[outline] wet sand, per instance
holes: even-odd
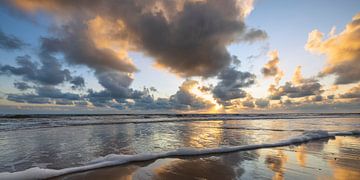
[[[276,148],[270,148],[206,156],[182,157],[165,158],[152,161],[134,163],[66,175],[52,179],[64,179],[68,180],[79,179],[160,179],[243,179],[355,179],[360,179],[360,137],[346,137],[338,136],[334,139],[325,139],[302,144]]]

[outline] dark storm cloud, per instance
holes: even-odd
[[[304,78],[302,75],[301,70],[301,66],[297,66],[291,81],[286,82],[285,85],[284,85],[277,87],[275,85],[271,85],[269,89],[270,94],[271,94],[269,98],[272,100],[279,100],[282,98],[281,97],[285,96],[289,98],[299,98],[313,96],[317,96],[321,95],[324,91],[323,89],[322,91],[322,85],[320,84],[318,79],[314,78]]]
[[[170,98],[161,98],[155,99],[151,94],[152,90],[149,88],[145,88],[141,91],[128,88],[126,93],[114,94],[108,90],[98,91],[100,92],[94,92],[93,90],[89,90],[88,94],[85,98],[95,106],[102,107],[109,107],[118,109],[147,110],[159,109],[170,110],[197,110],[211,107],[213,104],[203,99],[196,96],[190,92],[190,89],[197,85],[197,82],[192,80],[185,80],[179,89],[175,94],[170,96]]]
[[[113,72],[109,74],[104,74],[99,78],[103,83],[102,85],[106,87],[105,90],[99,91],[97,92],[91,89],[88,90],[88,94],[85,97],[85,99],[92,103],[94,106],[103,107],[112,107],[124,109],[124,107],[130,106],[134,107],[131,102],[138,102],[139,106],[141,103],[150,102],[149,106],[153,103],[151,102],[156,100],[150,95],[150,89],[146,88],[142,90],[135,90],[128,87],[132,80],[127,76],[117,72]],[[131,100],[130,103],[126,100]],[[148,101],[150,97],[151,101]],[[142,104],[144,107],[146,105]]]
[[[99,83],[105,88],[101,91],[90,90],[84,98],[96,106],[104,106],[125,109],[131,107],[157,107],[185,109],[198,109],[210,106],[208,102],[194,95],[182,85],[176,93],[169,98],[162,98],[155,100],[148,92],[130,89],[132,74],[138,70],[127,55],[128,51],[138,51],[152,57],[158,66],[185,77],[194,76],[209,77],[218,75],[219,84],[213,88],[214,96],[221,101],[226,101],[236,98],[245,97],[246,93],[241,88],[250,86],[255,80],[255,76],[247,72],[241,72],[229,66],[234,58],[229,53],[226,47],[232,43],[242,41],[250,42],[267,38],[266,33],[260,30],[249,28],[244,24],[244,18],[240,14],[246,14],[250,11],[243,12],[236,0],[229,0],[219,1],[215,0],[199,1],[128,0],[118,1],[114,0],[102,1],[81,0],[77,1],[60,0],[51,0],[43,1],[39,0],[19,1],[6,1],[13,6],[26,12],[43,11],[52,15],[59,20],[50,29],[50,36],[41,38],[40,59],[56,59],[57,55],[61,54],[69,65],[84,65],[94,70]],[[65,80],[75,85],[84,83],[69,75]]]
[[[255,79],[256,77],[255,75],[248,72],[242,72],[238,70],[237,71],[234,67],[230,67],[220,72],[220,74],[216,77],[220,80],[218,84],[214,87],[213,91],[214,97],[220,100],[221,101],[226,101],[234,99],[241,98],[245,97],[247,93],[243,90],[241,88],[249,87],[251,85],[255,83]]]
[[[150,89],[149,87],[150,91],[157,92],[158,90],[154,87],[150,87]]]
[[[87,93],[86,99],[90,102],[95,106],[101,107],[105,107],[113,98],[111,96],[110,92],[106,91],[106,90],[98,92],[93,91],[95,90],[90,89],[89,91],[88,89],[88,95]]]
[[[270,104],[270,103],[268,99],[257,99],[255,102],[255,103],[258,108],[267,108]]]
[[[63,53],[66,61],[70,64],[79,65],[85,65],[97,71],[116,70],[123,72],[135,72],[136,70],[135,66],[131,63],[118,57],[115,51],[108,48],[97,48],[93,41],[91,39],[86,31],[86,25],[74,25],[61,27],[56,30],[59,31],[60,37],[54,38],[42,38],[42,49],[45,53],[49,54],[58,53]]]
[[[216,75],[222,69],[229,65],[232,57],[226,49],[226,46],[235,40],[236,36],[244,31],[245,26],[243,22],[237,20],[237,10],[234,5],[228,1],[222,5],[217,1],[209,1],[206,3],[185,3],[183,11],[179,12],[174,20],[168,23],[164,17],[151,15],[147,15],[143,16],[137,26],[129,27],[139,34],[141,47],[149,54],[155,57],[157,63],[169,68],[173,71],[184,76],[202,76],[207,77]]]
[[[323,101],[323,97],[320,95],[316,95],[318,96],[314,96],[310,99],[315,102],[319,102]]]
[[[239,39],[242,41],[252,42],[258,40],[263,40],[267,38],[267,33],[265,31],[258,29],[250,28],[252,29],[247,30],[247,32],[242,35],[241,35]]]
[[[272,93],[271,94],[270,99],[275,100],[279,100],[282,96],[286,96],[290,98],[297,98],[310,96],[314,95],[318,95],[322,93],[324,91],[320,89],[322,88],[321,84],[316,81],[310,81],[305,83],[297,85],[292,83],[293,82],[286,82],[285,85],[281,86],[278,88],[274,89]]]
[[[335,98],[335,95],[329,95],[328,94],[327,99],[332,100]]]
[[[105,72],[97,73],[96,75],[100,84],[110,93],[112,97],[125,98],[129,96],[130,91],[129,87],[133,80],[130,76],[125,73],[120,72],[116,71],[108,71],[110,72]]]
[[[40,86],[42,87],[38,87],[35,89],[37,93],[40,97],[44,97],[56,99],[60,99],[75,100],[79,100],[80,98],[81,97],[77,94],[71,93],[65,93],[61,92],[61,90],[51,86]]]
[[[48,98],[40,97],[34,94],[7,94],[7,100],[20,103],[40,104],[47,104],[51,103],[50,98]]]
[[[55,104],[60,105],[73,105],[74,103],[74,101],[65,99],[56,99],[55,102]]]
[[[85,87],[85,82],[84,78],[80,76],[76,76],[75,78],[74,76],[70,82],[72,84],[71,88],[74,89],[80,89]]]
[[[38,62],[32,61],[30,56],[28,55],[23,56],[19,56],[15,59],[17,66],[5,65],[0,65],[0,75],[10,75],[21,76],[24,81],[31,81],[35,83],[39,83],[43,85],[57,85],[65,82],[69,82],[72,86],[73,89],[80,88],[84,87],[85,83],[84,79],[79,76],[72,77],[68,69],[63,69],[61,64],[58,59],[44,52],[39,52],[40,61],[40,65]],[[21,84],[13,84],[20,89]]]
[[[31,57],[27,55],[24,56],[18,56],[16,59],[17,67],[13,66],[7,65],[0,66],[0,71],[4,74],[22,76],[25,81],[28,80],[46,85],[56,85],[69,80],[72,78],[68,69],[63,69],[60,63],[56,59],[52,58],[41,58],[41,67],[37,62],[31,61]]]
[[[35,93],[15,94],[7,94],[7,100],[11,101],[24,103],[39,104],[49,104],[53,102],[57,103],[58,104],[62,102],[64,106],[65,102],[69,102],[69,103],[66,104],[70,104],[70,102],[75,101],[80,100],[81,98],[78,94],[70,93],[65,93],[61,92],[61,90],[56,88],[52,86],[41,86],[39,87],[35,87]]]
[[[215,75],[230,64],[231,56],[225,47],[236,41],[252,41],[266,38],[266,33],[260,30],[252,29],[247,29],[240,14],[245,14],[235,0],[218,1],[214,0],[202,1],[163,1],[159,0],[145,1],[139,0],[109,1],[92,1],[88,0],[76,1],[56,1],[52,0],[46,1],[33,0],[29,2],[16,1],[15,5],[24,10],[43,10],[53,14],[57,17],[64,18],[66,23],[60,28],[58,37],[45,39],[43,43],[55,50],[64,53],[68,62],[76,64],[84,64],[94,69],[105,68],[116,69],[123,72],[132,72],[136,70],[133,65],[125,60],[119,60],[111,49],[103,49],[95,46],[93,40],[86,31],[90,21],[97,16],[106,21],[115,22],[120,19],[124,26],[119,32],[110,31],[114,41],[125,41],[132,45],[133,50],[140,51],[155,58],[157,64],[183,76],[198,76],[209,77]]]
[[[97,107],[109,107],[119,109],[126,109],[130,107],[135,107],[134,102],[138,101],[141,102],[142,98],[147,99],[147,97],[143,97],[143,92],[134,90],[130,88],[126,88],[126,93],[116,93],[114,94],[107,90],[104,90],[96,92],[94,90],[90,89],[85,97],[86,100],[92,103],[92,105],[96,106]],[[128,102],[127,99],[131,99],[131,102]]]
[[[109,107],[122,108],[129,105],[124,101],[127,99],[134,99],[139,101],[143,98],[148,98],[144,96],[146,96],[151,91],[148,89],[141,91],[130,88],[129,87],[133,80],[129,75],[129,74],[117,71],[109,71],[107,72],[97,72],[96,75],[99,82],[105,89],[97,92],[92,89],[88,90],[88,94],[85,99],[89,100],[94,106],[105,107]]]
[[[252,99],[248,99],[250,100],[246,100],[242,101],[242,106],[243,106],[247,108],[254,108],[255,107],[254,103]]]
[[[147,97],[143,98],[135,100],[135,101],[136,102],[128,107],[133,109],[148,110],[174,110],[177,108],[179,111],[179,108],[178,107],[182,107],[184,106],[174,106],[173,102],[170,102],[168,98],[159,98],[155,100],[150,96],[145,96]]]
[[[155,99],[150,93],[150,89],[145,88],[142,92],[140,96],[134,100],[134,104],[129,104],[131,109],[153,109],[178,110],[195,110],[206,109],[214,106],[214,104],[191,93],[191,89],[198,85],[198,82],[194,80],[185,80],[174,95],[171,95],[170,98],[161,98]]]
[[[22,91],[32,88],[31,86],[24,82],[14,82],[14,87]]]
[[[27,46],[27,44],[23,42],[23,41],[16,37],[12,35],[6,34],[0,29],[0,49],[9,50],[16,50],[21,49],[26,46]]]
[[[294,102],[289,99],[287,99],[283,101],[281,100],[280,99],[280,104],[285,105],[283,107],[295,105],[293,104],[298,104]]]

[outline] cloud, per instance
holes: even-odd
[[[70,102],[79,100],[82,98],[77,94],[69,93],[65,93],[61,92],[61,90],[51,86],[41,86],[39,87],[35,87],[35,92],[37,93],[13,94],[7,94],[7,100],[17,102],[23,103],[38,104],[49,104],[54,103],[59,104],[65,104],[64,102],[68,101],[70,105]]]
[[[320,112],[322,113],[326,112],[330,113],[337,112],[357,112],[360,107],[360,105],[359,101],[349,102],[344,102],[332,101],[328,102],[324,101],[316,101],[298,102],[287,99],[288,100],[282,101],[282,106],[276,107],[278,108],[273,108],[274,111],[279,110],[282,112],[285,110],[288,111],[300,112],[298,111],[305,112]]]
[[[191,110],[192,109],[207,109],[214,105],[213,103],[201,97],[197,96],[193,93],[192,94],[192,89],[197,88],[198,88],[198,82],[194,80],[187,80],[183,82],[183,83],[179,88],[179,89],[174,95],[170,96],[169,102],[173,105],[173,108],[187,109]]]
[[[294,74],[292,78],[292,83],[297,84],[301,84],[304,80],[304,79],[301,72],[301,66],[297,66],[295,70]]]
[[[40,104],[50,104],[51,102],[49,98],[40,97],[36,95],[32,94],[7,94],[7,100],[20,103]]]
[[[244,18],[250,14],[254,8],[254,0],[237,0],[236,2],[238,7],[241,9],[241,14],[239,15],[243,18]]]
[[[324,96],[318,95],[311,97],[311,101],[315,102],[319,102],[323,101],[324,98],[322,97]]]
[[[101,72],[96,74],[100,84],[110,93],[112,97],[122,98],[126,98],[128,97],[130,92],[129,87],[133,80],[128,74],[116,71],[110,71],[106,72]]]
[[[51,86],[41,86],[36,88],[36,93],[37,91],[38,96],[43,97],[51,98],[56,99],[60,99],[75,100],[79,100],[80,98],[81,97],[77,94],[71,93],[65,93],[61,92],[61,90]]]
[[[276,84],[278,84],[281,79],[284,75],[283,71],[278,67],[279,61],[279,57],[278,52],[279,51],[275,50],[268,53],[270,59],[264,66],[261,70],[262,74],[266,77],[275,77]]]
[[[23,48],[28,45],[27,44],[23,42],[23,41],[16,37],[12,35],[6,34],[0,29],[0,49],[9,50],[18,50]]]
[[[145,110],[163,109],[166,110],[205,110],[211,108],[215,106],[214,102],[211,101],[193,92],[193,91],[201,88],[198,81],[192,80],[187,80],[182,83],[177,92],[168,98],[159,98],[155,99],[151,92],[153,92],[152,88],[145,88],[141,91],[128,88],[127,89],[126,93],[114,94],[108,90],[98,91],[100,92],[94,92],[93,90],[89,90],[88,95],[84,97],[89,101],[95,106],[100,107],[109,107],[118,109]]]
[[[251,42],[253,42],[259,40],[263,40],[267,39],[267,33],[265,31],[258,29],[250,28],[252,29],[249,29],[238,38],[240,41]]]
[[[157,92],[158,90],[154,87],[150,87],[150,89],[149,87],[150,91]]]
[[[6,3],[26,14],[30,15],[40,11],[50,14],[55,20],[48,37],[42,37],[40,41],[41,45],[39,56],[41,62],[40,67],[31,61],[31,74],[22,73],[23,79],[28,79],[46,85],[57,85],[63,82],[69,82],[73,89],[83,88],[85,84],[83,77],[73,77],[68,70],[56,65],[58,54],[70,65],[84,65],[94,70],[97,80],[105,89],[100,91],[89,90],[87,94],[75,101],[86,100],[97,106],[104,106],[122,109],[155,107],[185,109],[200,109],[214,106],[213,97],[204,96],[200,93],[214,93],[214,97],[223,102],[246,96],[246,92],[241,89],[254,84],[255,76],[248,72],[242,72],[229,65],[235,63],[234,58],[228,51],[226,47],[232,43],[241,41],[246,42],[251,42],[267,38],[266,33],[261,30],[247,27],[244,22],[244,18],[253,10],[253,0],[238,1],[232,0],[218,1],[214,0],[200,1],[189,0],[177,1],[154,0],[96,1],[85,0],[79,1],[31,0],[27,1],[15,0]],[[162,98],[154,99],[150,92],[151,89],[137,90],[130,88],[133,78],[133,74],[138,70],[128,56],[129,51],[141,52],[153,58],[156,65],[184,77],[199,76],[206,78],[216,76],[220,82],[214,87],[201,86],[190,79],[184,82],[176,93],[168,98]],[[59,99],[56,104],[70,104],[69,99],[44,96],[37,89],[35,94],[31,94],[40,98]],[[47,78],[52,77],[51,72],[56,72],[57,76],[50,81],[38,77],[43,70]],[[19,64],[20,67],[5,68],[4,72],[15,74],[10,69],[18,70],[23,67]]]
[[[111,95],[109,91],[103,91],[95,92],[94,90],[90,89],[89,88],[88,93],[85,98],[95,106],[100,107],[106,107],[108,103],[112,101],[113,97],[112,99]]]
[[[69,25],[56,28],[59,33],[59,37],[51,38],[42,38],[41,42],[42,44],[42,49],[45,54],[50,54],[61,53],[65,56],[65,60],[70,64],[77,65],[85,65],[97,71],[118,70],[116,71],[132,73],[136,71],[134,64],[125,56],[118,55],[116,51],[106,47],[97,47],[95,43],[91,38],[87,29],[85,25],[79,24],[74,25]]]
[[[14,82],[14,87],[22,91],[32,88],[31,86],[24,82]]]
[[[251,98],[247,98],[241,102],[241,105],[246,108],[254,108],[255,107],[254,100],[252,97]]]
[[[123,109],[130,108],[130,106],[134,108],[142,108],[134,106],[133,103],[142,101],[149,98],[148,95],[152,99],[154,98],[148,94],[146,93],[148,93],[147,89],[143,91],[135,90],[131,88],[125,88],[120,92],[118,92],[114,93],[108,90],[104,90],[96,92],[97,91],[91,90],[93,89],[88,90],[88,94],[84,97],[84,99],[92,103],[92,105],[99,107],[110,107],[119,109]],[[151,106],[151,104],[148,105]]]
[[[50,30],[50,36],[41,38],[41,47],[39,55],[41,62],[47,66],[56,62],[57,55],[61,54],[69,65],[84,65],[94,70],[96,77],[105,90],[97,91],[89,90],[86,98],[96,106],[107,106],[119,108],[142,106],[149,104],[160,106],[196,109],[209,107],[208,101],[195,95],[184,87],[168,99],[154,99],[148,93],[129,88],[133,80],[133,74],[138,70],[128,56],[128,52],[133,51],[141,52],[153,58],[157,67],[164,68],[183,77],[200,76],[206,78],[219,75],[220,84],[215,87],[216,97],[223,100],[229,100],[247,95],[241,88],[254,83],[255,76],[247,72],[242,72],[229,68],[234,59],[226,48],[229,44],[240,41],[251,42],[267,38],[267,34],[261,30],[247,27],[244,22],[244,18],[253,10],[253,0],[240,1],[228,0],[220,2],[214,0],[200,1],[186,0],[180,1],[152,0],[98,1],[85,0],[81,1],[57,1],[53,0],[43,1],[39,0],[21,1],[5,1],[9,5],[25,14],[29,15],[41,11],[52,15],[56,20]],[[57,78],[50,81],[40,79],[37,74],[40,68],[35,65],[31,68],[35,75],[21,74],[27,80],[30,76],[33,81],[40,82],[45,85],[56,85],[66,81],[72,84],[73,89],[84,87],[84,80],[80,77],[73,77],[68,73],[56,71]],[[46,71],[47,78],[53,77]],[[60,74],[66,75],[61,79]]]
[[[80,76],[76,76],[75,78],[74,76],[70,82],[72,84],[71,88],[75,90],[76,89],[81,89],[85,87],[85,82],[84,78]]]
[[[360,85],[356,86],[352,88],[347,92],[343,94],[340,94],[339,96],[340,98],[349,99],[356,98],[360,98]]]
[[[286,84],[282,86],[281,86],[274,91],[271,96],[272,99],[280,99],[280,97],[285,96],[289,97],[290,98],[296,98],[303,97],[320,94],[322,92],[320,88],[321,88],[321,85],[317,82],[301,84],[302,85],[295,85],[290,82],[286,82]]]
[[[218,84],[214,87],[213,91],[214,97],[218,99],[221,102],[228,101],[234,99],[246,97],[246,93],[242,88],[248,87],[255,83],[255,79],[256,77],[255,75],[248,72],[242,72],[238,70],[234,67],[230,67],[220,72],[220,74],[216,77],[220,80]]]
[[[230,64],[231,56],[225,47],[236,41],[253,41],[266,38],[266,33],[260,30],[245,27],[244,19],[253,9],[253,0],[242,1],[228,0],[220,2],[215,0],[201,1],[186,0],[182,1],[168,1],[158,0],[144,1],[140,0],[112,1],[59,1],[51,0],[47,1],[33,0],[30,1],[8,1],[14,6],[26,12],[34,12],[41,10],[54,15],[59,21],[61,25],[57,29],[54,38],[44,38],[44,45],[54,52],[62,52],[66,57],[69,63],[86,65],[97,70],[104,67],[123,72],[133,72],[137,70],[126,55],[129,50],[142,52],[154,58],[157,65],[185,77],[194,76],[210,77],[216,75]]]
[[[246,59],[249,60],[253,60],[257,59],[262,56],[266,54],[269,50],[269,45],[270,47],[269,43],[266,43],[259,48],[259,52],[257,54],[248,56]]]
[[[24,81],[28,81],[28,80],[45,85],[56,85],[68,81],[72,80],[72,76],[70,75],[70,71],[67,69],[62,69],[62,65],[56,59],[52,58],[41,58],[41,65],[39,68],[39,64],[31,60],[31,58],[28,54],[24,56],[17,56],[16,61],[18,67],[7,65],[0,65],[0,73],[4,74],[20,76],[22,77]]]
[[[286,84],[279,87],[277,87],[274,85],[270,86],[269,91],[271,95],[270,94],[270,99],[275,100],[280,100],[282,96],[285,96],[289,98],[298,98],[310,96],[315,95],[319,95],[323,92],[321,84],[316,79],[312,78],[308,78],[306,79],[302,77],[301,72],[301,68],[302,67],[298,66],[295,71],[292,81],[284,83]]]
[[[336,75],[335,84],[343,84],[356,83],[360,81],[360,14],[356,14],[353,18],[351,22],[347,24],[345,29],[339,34],[335,36],[334,29],[329,34],[330,38],[324,39],[324,34],[317,30],[313,30],[313,31],[309,33],[307,44],[305,45],[305,49],[311,52],[321,54],[325,54],[327,57],[327,64],[323,70],[321,71],[320,76],[324,76],[332,74]]]
[[[265,108],[269,107],[270,103],[268,99],[256,99],[255,103],[258,108]]]
[[[335,98],[335,95],[329,95],[328,94],[327,99],[332,100]]]

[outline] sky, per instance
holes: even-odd
[[[360,112],[360,1],[354,0],[313,1],[248,0],[121,0],[94,1],[88,0],[71,1],[65,0],[5,0],[0,2],[0,114],[43,113],[225,113],[320,112]]]

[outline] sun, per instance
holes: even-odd
[[[202,86],[199,81],[199,83],[195,84],[189,91],[194,95],[197,97],[209,102],[214,105],[212,106],[207,111],[207,112],[212,113],[218,112],[222,109],[222,105],[220,105],[209,91],[202,91],[201,88]]]

